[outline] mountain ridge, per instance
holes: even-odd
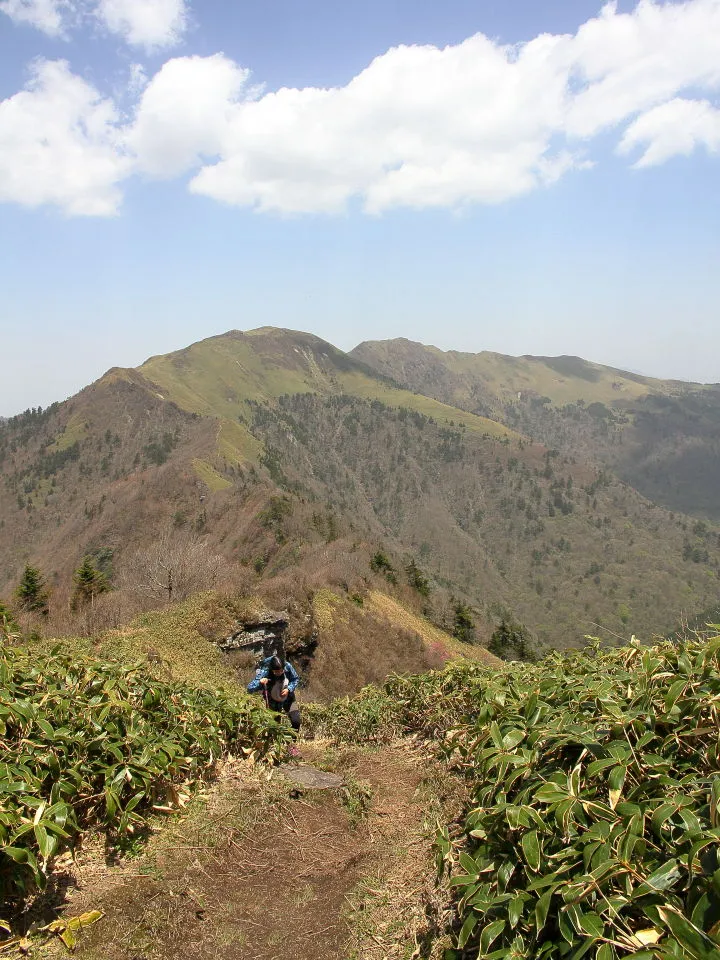
[[[648,378],[574,357],[506,357],[494,353],[462,354],[404,340],[363,342],[350,353],[409,389],[420,389],[440,400],[492,418],[549,446],[605,466],[645,495],[669,508],[709,519],[720,520],[720,500],[713,480],[720,468],[720,385]]]
[[[431,585],[432,603],[411,592],[406,594],[419,610],[426,605],[442,626],[452,627],[453,603],[468,603],[474,609],[478,635],[486,639],[500,616],[516,616],[548,644],[577,642],[599,622],[611,635],[628,629],[658,631],[674,628],[681,615],[695,616],[715,603],[720,554],[717,530],[658,507],[571,444],[546,444],[534,435],[532,418],[510,420],[518,398],[501,408],[505,423],[412,390],[311,334],[272,328],[214,336],[172,353],[150,358],[138,368],[113,368],[64,404],[9,420],[0,427],[0,455],[5,482],[0,490],[0,535],[6,540],[0,586],[6,597],[26,561],[40,563],[62,593],[83,554],[113,554],[120,568],[170,528],[191,533],[252,582],[291,575],[352,593],[370,583],[369,561],[375,552],[386,553],[399,589],[406,590],[404,567],[412,561],[425,571]],[[527,410],[545,417],[548,404],[528,402]],[[619,431],[614,423],[599,417],[597,430]],[[567,431],[563,406],[553,414]],[[526,361],[512,360],[526,376]],[[577,409],[594,426],[593,414]]]

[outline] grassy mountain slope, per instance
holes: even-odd
[[[433,399],[400,389],[377,375],[363,364],[319,338],[309,334],[273,328],[262,328],[245,333],[236,331],[202,341],[176,353],[150,359],[139,370],[155,386],[159,394],[189,412],[247,422],[248,402],[269,402],[283,395],[309,393],[327,396],[344,394],[379,400],[389,406],[412,409],[441,421],[460,421],[475,432],[502,436],[512,432],[497,423],[448,406]]]
[[[517,394],[528,390],[533,396],[547,396],[555,406],[575,402],[582,397],[587,403],[598,402],[608,403],[620,398],[638,398],[650,392],[669,392],[671,384],[588,362],[578,357],[514,357],[486,351],[475,354],[443,350],[401,338],[396,340],[364,342],[352,350],[350,355],[399,383],[412,385],[412,389],[431,388],[431,395],[441,394],[443,401],[465,409],[485,403],[496,407],[498,414],[505,403],[517,398]]]
[[[510,357],[488,352],[476,354],[448,352],[406,340],[361,343],[351,355],[402,385],[479,414],[489,416],[562,452],[606,465],[642,493],[672,509],[720,520],[720,498],[714,479],[720,466],[720,386],[647,378],[573,357]]]

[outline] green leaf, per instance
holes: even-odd
[[[508,920],[511,928],[515,928],[523,914],[526,897],[525,894],[514,898],[511,902],[508,908]]]
[[[558,785],[553,783],[546,783],[537,790],[534,795],[535,799],[541,803],[555,803],[567,799],[567,792],[560,789]]]
[[[458,948],[462,950],[465,946],[473,932],[479,920],[478,913],[477,915],[473,910],[466,918],[462,926],[458,939]]]
[[[658,910],[660,917],[686,952],[687,956],[696,960],[717,960],[720,953],[717,946],[701,931],[696,928],[689,920],[671,907],[661,906]]]
[[[586,769],[586,775],[589,777],[594,777],[605,770],[615,765],[616,761],[614,757],[610,757],[608,758],[601,758],[591,762]]]
[[[604,935],[605,927],[605,923],[597,913],[590,912],[582,915],[580,922],[581,929],[589,936],[598,939]]]
[[[677,804],[671,802],[667,802],[661,804],[654,812],[651,820],[653,831],[660,836],[662,826],[666,823],[669,818],[672,817],[677,810]]]
[[[683,874],[679,861],[672,858],[655,871],[642,883],[633,891],[633,900],[652,892],[663,891],[670,888],[676,884]]]
[[[505,734],[502,741],[503,748],[507,750],[511,750],[518,746],[526,737],[526,731],[519,729],[514,729]]]
[[[616,765],[610,772],[608,779],[608,786],[610,790],[622,791],[623,786],[627,775],[627,766],[623,765]]]
[[[533,830],[524,834],[521,840],[521,844],[526,861],[533,872],[539,872],[541,856],[540,843],[537,830]]]
[[[469,875],[473,877],[477,877],[479,872],[478,869],[478,865],[472,857],[463,851],[459,856],[459,861],[460,865],[467,873]]]
[[[480,946],[478,956],[482,957],[487,954],[491,945],[500,935],[504,930],[506,925],[504,920],[496,920],[484,927],[480,936]]]
[[[535,911],[535,917],[537,935],[542,931],[546,923],[549,910],[552,898],[552,891],[548,891],[539,898],[536,904]]]
[[[665,697],[665,710],[669,711],[684,691],[687,685],[687,679],[679,679],[672,684]]]

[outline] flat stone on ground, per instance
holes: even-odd
[[[288,763],[277,768],[276,773],[280,776],[304,788],[321,790],[338,788],[344,785],[344,780],[341,776],[321,770],[308,764],[302,764]]]

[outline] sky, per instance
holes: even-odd
[[[405,337],[447,349],[542,355],[568,354],[656,376],[718,383],[720,374],[720,0],[596,3],[582,0],[237,0],[0,0],[0,417],[64,399],[115,366],[131,366],[221,332],[270,325],[310,331],[347,350],[366,339]]]

